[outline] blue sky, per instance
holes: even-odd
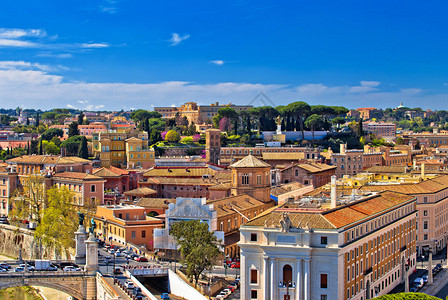
[[[264,101],[269,105],[278,105],[300,100],[313,104],[342,105],[352,108],[367,106],[394,107],[403,102],[405,106],[447,110],[448,90],[447,24],[445,14],[448,4],[441,1],[432,1],[430,5],[419,1],[235,1],[157,1],[101,0],[80,1],[17,0],[3,2],[0,14],[0,106],[8,108],[22,107],[31,108],[75,107],[81,109],[112,110],[177,105],[190,101],[206,104],[212,102],[247,104],[261,91],[272,101]],[[263,105],[258,100],[253,105]]]

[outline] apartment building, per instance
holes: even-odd
[[[139,168],[148,169],[154,165],[155,157],[155,153],[154,149],[148,147],[148,140],[132,137],[125,140],[126,144],[126,150],[127,168]]]
[[[241,236],[238,244],[241,250],[241,299],[285,299],[308,300],[314,299],[331,300],[354,299],[358,300],[371,299],[388,293],[416,268],[415,236],[416,232],[416,197],[393,192],[384,192],[366,196],[358,200],[326,210],[321,207],[307,208],[301,205],[288,203],[253,218],[240,228]]]
[[[14,196],[14,193],[18,185],[18,174],[9,170],[2,166],[0,169],[0,216],[7,216],[11,207],[11,200]]]
[[[368,108],[359,108],[355,110],[359,113],[359,117],[362,119],[367,120],[374,118],[377,118],[381,116],[381,111],[375,108],[372,107]]]
[[[88,125],[78,125],[79,134],[86,137],[87,138],[92,138],[92,134],[95,133],[103,132],[107,131],[107,128],[105,124],[97,122],[95,122]],[[64,133],[62,139],[64,140],[68,138],[69,125],[52,125],[48,128],[54,128],[61,129]]]
[[[162,115],[162,118],[174,118],[178,113],[180,117],[186,117],[189,122],[193,122],[197,124],[202,124],[211,121],[214,116],[217,115],[219,109],[225,107],[229,107],[233,109],[238,112],[244,110],[249,110],[254,106],[250,105],[242,106],[229,103],[229,104],[220,105],[218,101],[209,105],[199,105],[195,102],[188,102],[178,107],[155,107],[154,110]]]
[[[396,136],[396,124],[392,123],[380,122],[363,122],[363,129],[365,132],[374,134],[377,138],[382,138],[388,141],[394,141]]]
[[[74,156],[39,155],[24,155],[19,157],[13,158],[6,161],[11,171],[16,172],[20,175],[41,174],[52,174],[69,171],[69,172],[92,173],[92,161]]]
[[[340,153],[331,153],[330,155],[331,165],[336,166],[335,173],[338,179],[345,175],[350,175],[352,176],[360,172],[364,169],[364,161],[363,157],[364,153],[364,150],[358,149],[347,150],[347,144],[340,144]]]
[[[98,206],[95,216],[95,220],[97,224],[95,232],[98,238],[110,243],[115,242],[125,247],[130,246],[137,249],[139,246],[143,246],[148,250],[153,250],[153,233],[156,228],[163,228],[163,222],[159,219],[147,216],[148,212],[146,208],[132,205],[127,206]]]
[[[382,191],[387,190],[412,196],[417,199],[416,206],[418,211],[417,222],[417,244],[416,244],[419,255],[423,254],[430,250],[438,252],[445,247],[448,241],[448,175],[439,175],[432,178],[416,183],[411,184],[367,185],[361,188],[365,191]]]
[[[295,163],[278,170],[280,174],[280,182],[283,183],[298,182],[304,185],[311,185],[315,188],[319,187],[326,184],[330,182],[331,176],[335,175],[337,167],[324,164],[316,163]]]
[[[101,166],[107,168],[111,166],[117,167],[126,166],[128,154],[134,167],[137,167],[139,161],[141,165],[151,164],[154,160],[154,153],[148,149],[148,133],[144,132],[136,133],[119,132],[111,131],[106,132],[92,133],[92,148],[94,155],[101,160]],[[140,143],[130,138],[135,138],[141,140],[140,148],[137,152],[137,148]],[[139,160],[137,154],[142,154]],[[130,144],[127,149],[126,143]],[[130,149],[131,145],[136,148]],[[129,148],[130,153],[126,153]],[[130,154],[134,155],[130,158]]]

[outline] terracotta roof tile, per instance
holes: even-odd
[[[63,172],[61,173],[57,173],[53,175],[53,177],[58,178],[63,178],[79,180],[104,180],[101,177],[85,173],[73,172]]]
[[[231,165],[230,164],[230,168],[262,168],[271,167],[270,165],[266,163],[261,160],[250,154],[242,159]]]

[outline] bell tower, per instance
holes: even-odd
[[[231,195],[248,195],[262,202],[270,202],[270,172],[271,166],[251,154],[230,166],[232,174],[231,189]]]
[[[209,129],[207,130],[206,131],[206,149],[205,147],[206,155],[206,162],[214,164],[218,164],[219,162],[220,155],[221,139],[221,131],[218,129]]]

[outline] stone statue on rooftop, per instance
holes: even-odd
[[[279,125],[281,125],[283,119],[279,114],[276,119],[274,120],[276,120],[276,124]]]
[[[282,227],[282,232],[289,232],[290,226],[291,228],[292,223],[287,212],[284,212],[282,215],[282,220],[280,220],[280,223]]]
[[[84,225],[84,221],[85,215],[84,213],[78,212],[79,222],[79,226],[83,226]]]
[[[96,224],[93,218],[92,218],[90,222],[91,226],[90,224],[89,232],[92,234],[94,234],[94,230],[96,229]]]

